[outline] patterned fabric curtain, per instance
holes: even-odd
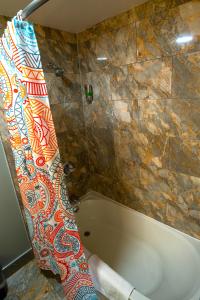
[[[84,254],[72,209],[69,202],[56,138],[54,126],[50,109],[46,85],[44,78],[38,46],[32,24],[14,18],[8,25],[0,42],[0,92],[3,96],[5,113],[13,152],[15,159],[16,170],[31,240],[35,256],[40,268],[50,270],[54,273],[60,275],[64,288],[66,299],[97,299]]]

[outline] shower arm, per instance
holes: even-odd
[[[33,0],[32,2],[27,5],[24,9],[19,11],[17,14],[18,17],[23,20],[30,16],[31,14],[47,2],[50,0]]]

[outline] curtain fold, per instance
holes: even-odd
[[[55,274],[60,274],[67,300],[97,299],[90,274],[87,262],[85,258],[73,212],[69,202],[56,137],[52,116],[50,109],[46,85],[36,38],[32,24],[15,18],[9,23],[0,41],[0,91],[2,95],[8,129],[10,134],[10,140],[15,160],[16,171],[28,226],[34,252],[40,268],[50,270]]]

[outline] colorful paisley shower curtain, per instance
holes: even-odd
[[[50,109],[46,84],[44,78],[39,51],[33,27],[30,23],[14,18],[8,25],[0,41],[0,93],[3,97],[3,101],[12,149],[15,159],[16,170],[27,222],[34,252],[40,268],[50,270],[55,274],[60,274],[67,300],[75,299],[79,300],[90,299],[97,299],[79,236],[72,209],[69,202],[56,138],[54,126]]]

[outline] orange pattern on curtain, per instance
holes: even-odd
[[[8,25],[0,42],[0,92],[3,96],[5,110],[12,148],[15,159],[17,176],[22,197],[30,236],[35,256],[41,268],[51,270],[56,274],[60,274],[63,284],[67,300],[76,299],[97,299],[83,250],[73,212],[69,202],[58,148],[54,126],[50,109],[46,85],[44,78],[38,46],[32,24],[14,18]]]

